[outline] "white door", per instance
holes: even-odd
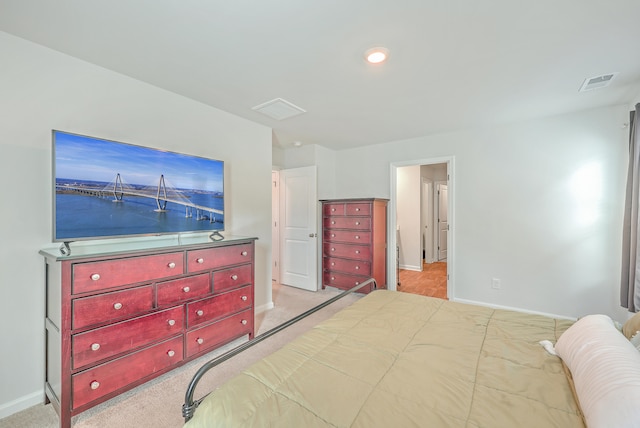
[[[447,258],[447,251],[448,215],[448,205],[447,184],[439,184],[438,189],[438,260],[442,260]]]
[[[272,280],[280,284],[280,252],[279,248],[280,241],[279,222],[279,171],[272,171]]]
[[[318,287],[317,274],[317,207],[316,166],[280,170],[280,231],[282,238],[280,247],[281,251],[280,264],[280,278],[282,284],[317,292]]]

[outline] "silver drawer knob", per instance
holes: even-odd
[[[331,279],[331,281],[334,281],[335,279],[336,278],[332,276]]]
[[[331,262],[331,266],[335,266],[335,262]]]
[[[174,326],[176,323],[176,321],[172,319],[168,320],[168,325],[170,326]]]
[[[355,211],[358,212],[360,211],[360,208],[356,208]]]
[[[333,247],[332,246],[331,251],[335,251],[335,248]]]
[[[96,273],[92,274],[90,278],[94,281],[98,281],[100,279],[100,275],[101,274]]]
[[[334,212],[337,210],[335,208],[331,208],[331,211]]]
[[[355,254],[360,254],[360,251],[359,250],[355,250]]]
[[[123,305],[122,303],[118,302],[117,302],[113,304],[113,308],[116,310],[118,310],[122,309]]]
[[[201,345],[202,344],[204,343],[204,339],[202,338],[197,338],[196,342]]]
[[[174,269],[176,266],[176,264],[174,262],[170,262],[169,264],[168,262],[168,266],[170,269]]]
[[[247,324],[248,321],[245,319],[244,319],[240,322],[244,325],[248,325]]]
[[[248,254],[248,252],[246,251],[244,251],[240,254],[243,256],[247,256]]]
[[[199,258],[195,261],[199,264],[200,264],[204,263],[204,259],[203,258]]]
[[[331,224],[334,225],[336,224],[335,221],[331,221]]]
[[[202,316],[204,313],[204,311],[202,310],[197,310],[196,313],[198,316]]]
[[[183,286],[183,292],[188,293],[190,291],[190,287],[189,286],[185,286],[184,288]]]
[[[95,390],[99,388],[100,387],[100,383],[97,381],[92,381],[90,384],[90,388],[93,390]]]
[[[357,221],[356,220],[355,225],[360,225],[360,223],[361,222]]]
[[[355,266],[355,269],[358,270],[361,268],[359,266]]]
[[[98,343],[93,343],[91,346],[91,350],[94,351],[96,351],[100,349],[100,344]]]
[[[358,280],[357,282],[356,280],[355,285],[359,285],[360,284]]]
[[[167,353],[168,356],[170,357],[174,357],[175,355],[175,351],[171,350],[170,349]]]
[[[355,239],[360,239],[360,236],[359,235],[355,235]]]
[[[231,279],[235,281],[236,279],[237,281],[238,277],[236,274],[232,274],[234,275],[231,275]]]
[[[241,298],[242,301],[247,301],[248,297],[243,295]]]

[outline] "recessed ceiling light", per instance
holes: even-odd
[[[389,54],[389,50],[383,47],[373,47],[375,48],[368,49],[365,53],[364,57],[365,57],[366,61],[372,64],[379,64],[383,62],[388,58]]]

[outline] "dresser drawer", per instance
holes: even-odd
[[[220,319],[253,306],[253,293],[252,286],[246,286],[239,289],[231,291],[208,298],[187,304],[187,324],[188,328],[218,319]]]
[[[211,292],[210,278],[208,273],[188,277],[160,283],[156,284],[157,290],[157,303],[160,307],[177,303],[192,299],[203,297]]]
[[[325,241],[337,242],[352,243],[360,243],[369,244],[371,239],[371,232],[366,231],[362,231],[340,230],[325,230],[323,237]]]
[[[99,290],[122,285],[130,284],[183,274],[184,270],[183,252],[135,257],[95,262],[73,264],[73,281],[72,290],[74,294]]]
[[[153,286],[149,285],[140,287],[88,297],[76,299],[72,300],[73,314],[73,328],[77,329],[95,324],[126,318],[153,309]]]
[[[371,213],[371,203],[347,203],[345,207],[346,215],[349,216],[369,216]]]
[[[323,205],[323,215],[325,216],[329,216],[333,215],[337,216],[341,216],[345,215],[345,204],[343,203],[328,203]]]
[[[76,369],[101,360],[151,343],[169,336],[181,333],[184,325],[184,311],[183,306],[174,308],[114,324],[104,327],[78,334],[72,336],[72,367]]]
[[[368,277],[362,276],[351,275],[334,272],[325,272],[323,275],[323,285],[330,286],[342,289],[349,289],[369,279]],[[357,291],[361,293],[366,293],[370,291],[372,287],[371,285],[368,285]]]
[[[73,375],[71,379],[73,396],[72,401],[72,408],[76,409],[130,384],[148,376],[177,364],[183,360],[183,336],[175,338],[112,361]]]
[[[326,271],[347,273],[352,274],[363,275],[369,277],[371,274],[371,264],[367,261],[344,259],[328,257],[324,259],[324,263],[323,265]]]
[[[369,260],[371,256],[371,247],[367,245],[355,245],[335,243],[323,243],[323,255],[330,257],[342,257],[360,260]]]
[[[240,337],[246,334],[251,334],[253,330],[253,310],[248,310],[237,314],[205,326],[187,332],[186,337],[186,354],[187,358],[206,351]]]
[[[235,288],[239,286],[250,284],[252,283],[252,265],[250,264],[217,271],[213,272],[213,289],[215,293],[217,293]]]
[[[222,267],[249,262],[253,260],[253,245],[248,244],[236,245],[231,246],[189,251],[187,253],[187,268],[188,272],[194,272]]]
[[[325,229],[343,229],[366,230],[371,230],[371,219],[364,217],[324,217],[323,220],[323,224]]]

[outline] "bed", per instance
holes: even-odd
[[[578,322],[466,304],[386,290],[377,290],[367,295],[213,391],[204,398],[185,427],[412,427],[585,427],[585,419],[590,426],[639,426],[640,417],[634,407],[640,407],[640,372],[640,353],[607,316],[588,316]],[[625,359],[608,365],[586,353],[603,354],[601,338],[595,337],[594,353],[589,351],[593,331],[603,328],[603,336],[622,340],[615,345],[624,349]],[[624,380],[612,379],[614,387],[599,379],[596,384],[575,377],[597,378],[603,364],[605,380],[613,372]],[[586,389],[593,397],[583,403],[580,394]],[[619,352],[606,348],[605,357]],[[629,376],[635,385],[625,390]]]

